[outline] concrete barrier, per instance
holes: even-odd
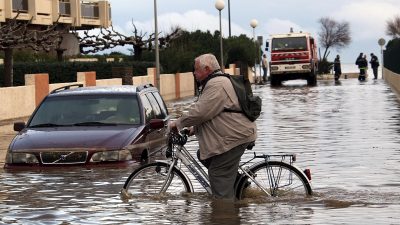
[[[400,74],[398,74],[392,71],[385,68],[383,70],[383,78],[390,86],[394,92],[396,92],[397,95],[400,96]]]

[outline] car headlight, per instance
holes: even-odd
[[[36,164],[39,163],[39,162],[35,155],[30,153],[8,153],[6,157],[6,163],[12,164],[12,163],[16,164],[17,163]]]
[[[90,162],[95,162],[114,161],[123,161],[132,160],[132,156],[129,150],[119,150],[117,151],[106,151],[94,153],[90,160]]]
[[[278,70],[280,68],[277,66],[271,66],[271,70]]]

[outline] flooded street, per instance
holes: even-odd
[[[183,224],[282,224],[398,224],[400,219],[400,105],[397,97],[383,80],[360,82],[356,79],[348,79],[336,84],[333,80],[319,81],[317,87],[308,87],[303,80],[286,82],[282,87],[272,88],[268,85],[256,86],[254,92],[263,98],[263,113],[257,121],[258,129],[258,139],[253,150],[246,152],[243,158],[251,157],[254,151],[261,153],[297,153],[297,167],[311,169],[314,196],[307,199],[251,198],[241,201],[234,205],[220,205],[209,198],[202,189],[196,188],[197,192],[191,195],[133,199],[125,200],[119,193],[126,179],[136,166],[125,168],[74,168],[37,171],[21,171],[11,172],[0,169],[0,224]],[[171,115],[178,115],[187,109],[193,99],[168,103]],[[194,152],[197,148],[194,142],[190,142],[186,147]],[[9,138],[11,131],[2,133]],[[2,149],[7,144],[2,143]]]

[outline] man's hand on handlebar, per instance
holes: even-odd
[[[175,121],[170,121],[168,125],[168,128],[170,132],[178,132],[178,129]],[[192,126],[193,127],[189,127],[182,129],[184,130],[188,130],[188,136],[190,136],[194,135],[194,127]]]

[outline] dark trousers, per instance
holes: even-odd
[[[238,171],[238,167],[240,162],[240,159],[244,152],[248,144],[246,143],[233,148],[230,150],[222,154],[214,156],[205,160],[200,160],[201,163],[208,169],[208,173],[212,192],[214,197],[218,199],[233,200],[235,199],[235,192],[234,187]],[[199,151],[197,155],[199,156]]]
[[[378,73],[378,67],[373,67],[375,68],[372,68],[374,76],[374,79],[377,79]]]
[[[263,68],[263,81],[266,82],[267,82],[267,71],[268,69],[267,68]]]
[[[363,81],[365,81],[366,77],[366,70],[364,68],[360,68],[360,73],[358,79],[358,80]]]

